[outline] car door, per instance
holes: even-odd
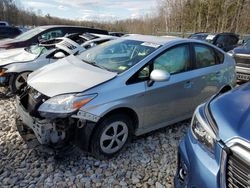
[[[196,94],[194,98],[194,107],[201,103],[202,103],[207,100],[221,88],[225,83],[223,76],[226,67],[224,67],[223,63],[223,59],[224,55],[223,54],[212,47],[204,44],[193,43],[193,51],[195,58],[195,65],[194,70],[191,71],[193,75],[195,75],[193,78],[193,83],[195,86],[195,90]]]
[[[154,127],[167,122],[175,122],[181,119],[185,119],[188,114],[190,110],[189,104],[192,103],[194,93],[192,91],[193,86],[189,71],[191,66],[191,59],[190,48],[189,44],[181,44],[183,45],[178,45],[166,50],[151,62],[154,70],[158,69],[163,70],[171,74],[170,80],[162,82],[154,82],[154,84],[146,87],[145,98],[144,121],[144,126],[147,130],[150,126]]]

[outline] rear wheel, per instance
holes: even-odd
[[[21,72],[23,73],[14,74],[10,79],[10,90],[12,94],[13,92],[13,94],[19,91],[21,88],[27,81],[28,75],[32,72]]]
[[[133,132],[133,128],[131,119],[128,116],[120,114],[119,115],[115,115],[109,116],[103,120],[100,124],[98,124],[91,141],[91,152],[96,158],[103,159],[111,158],[112,157],[116,154],[120,152],[131,140]]]

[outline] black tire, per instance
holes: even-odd
[[[9,85],[10,91],[13,95],[14,94],[18,92],[20,88],[17,88],[16,83],[17,79],[19,79],[20,75],[24,74],[28,74],[32,73],[28,71],[26,72],[16,73],[11,76],[10,78]]]
[[[90,147],[90,151],[93,156],[98,159],[103,160],[108,159],[116,155],[131,142],[132,136],[134,131],[133,124],[132,120],[127,115],[121,114],[114,114],[105,118],[99,123],[94,131],[92,138],[91,136]],[[107,153],[102,149],[101,142],[101,138],[107,128],[117,122],[122,122],[122,128],[125,124],[126,125],[128,132],[127,138],[122,147],[118,149],[118,150],[111,153]],[[120,136],[116,137],[119,138],[119,137]]]

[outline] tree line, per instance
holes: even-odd
[[[170,32],[233,32],[242,34],[245,33],[250,33],[250,0],[157,0],[158,6],[151,11],[152,13],[136,19],[129,19],[104,22],[102,20],[90,21],[77,21],[59,18],[48,15],[42,16],[40,12],[36,12],[24,9],[19,7],[14,0],[1,0],[0,5],[0,20],[5,20],[14,25],[23,26],[29,25],[32,26],[56,24],[73,25],[78,25],[88,27],[95,27],[109,30],[110,31],[118,31],[130,33],[153,34],[162,34]]]

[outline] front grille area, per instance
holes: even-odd
[[[231,153],[228,157],[226,171],[226,183],[228,188],[249,188],[250,186],[250,164],[249,164],[236,155],[232,154]]]
[[[235,56],[235,60],[238,67],[239,66],[249,68],[250,68],[250,58],[247,58],[239,56]]]
[[[26,111],[30,113],[30,115],[35,117],[39,117],[39,113],[37,111],[38,108],[43,102],[44,101],[48,99],[48,97],[40,93],[34,89],[32,88],[27,88],[20,94],[19,99],[20,97],[20,102],[23,107]]]

